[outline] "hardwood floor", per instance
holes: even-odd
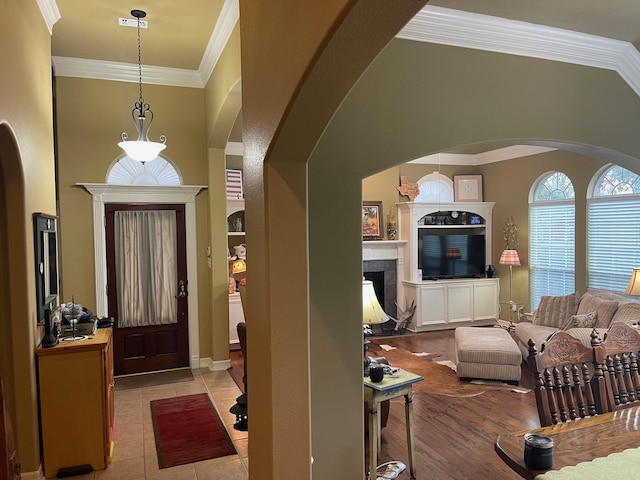
[[[483,395],[462,398],[431,394],[415,393],[413,399],[417,479],[442,479],[490,479],[495,480],[519,478],[494,452],[494,439],[501,433],[540,427],[533,391],[523,394],[506,390],[488,389]],[[408,464],[404,410],[404,400],[400,398],[391,401],[390,414],[388,424],[382,431],[378,464],[391,460],[398,460]],[[414,352],[441,353],[439,359],[455,361],[454,330],[432,332],[389,337],[383,342]],[[241,354],[233,353],[232,358],[232,376],[241,378],[242,367]],[[525,365],[520,386],[528,388],[532,387],[529,373]],[[406,470],[398,478],[410,478]]]
[[[525,394],[493,389],[474,397],[461,398],[430,394],[415,393],[413,399],[417,478],[450,479],[457,480],[487,478],[494,480],[519,478],[495,453],[493,444],[497,434],[540,427],[533,391]],[[408,463],[404,417],[404,399],[394,399],[391,403],[391,409],[388,424],[383,430],[379,464],[393,459]],[[440,359],[455,361],[453,330],[447,330],[387,338],[386,343],[415,352],[441,353]],[[520,385],[531,389],[530,376],[525,367]]]

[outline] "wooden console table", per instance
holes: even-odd
[[[55,478],[61,470],[87,465],[96,470],[105,469],[111,457],[113,445],[114,407],[114,385],[111,328],[104,328],[84,340],[72,341],[62,341],[54,347],[37,349],[39,391],[44,473],[46,478]]]
[[[409,461],[409,470],[411,478],[415,479],[415,451],[413,427],[412,384],[421,381],[424,377],[402,370],[398,377],[385,376],[381,382],[377,383],[371,382],[368,377],[364,377],[364,400],[369,408],[369,480],[376,480],[378,453],[380,445],[380,418],[379,411],[381,402],[401,396],[405,396],[405,416]]]

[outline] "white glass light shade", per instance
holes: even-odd
[[[363,324],[379,324],[387,322],[390,318],[384,311],[380,305],[375,293],[373,286],[373,282],[368,280],[363,280]]]
[[[122,141],[117,144],[126,152],[127,156],[134,160],[141,162],[149,162],[155,159],[166,146],[164,143],[139,140],[134,141]]]
[[[625,294],[630,295],[640,295],[640,268],[634,268],[632,274],[631,278],[627,287]]]

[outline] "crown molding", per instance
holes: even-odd
[[[616,71],[627,84],[640,96],[640,52],[630,43],[612,39],[540,25],[427,5],[398,33],[397,38],[551,60]],[[144,83],[197,88],[203,88],[214,69],[234,27],[239,20],[239,0],[225,0],[222,10],[197,71],[144,65]],[[88,60],[76,58],[53,57],[57,75],[75,77],[131,82],[138,82],[137,64]],[[60,16],[55,0],[36,0],[50,31]]]
[[[640,54],[634,46],[627,42],[552,27],[427,5],[398,33],[397,38],[529,57],[575,64],[616,71],[639,96],[640,94]]]
[[[225,0],[219,17],[206,48],[198,70],[179,69],[175,68],[143,65],[143,83],[150,84],[196,88],[204,88],[220,57],[239,18],[239,0]],[[56,75],[62,76],[137,83],[139,81],[138,64],[103,61],[68,57],[52,57]],[[59,19],[60,15],[55,4],[55,0],[38,0],[38,4],[52,1],[58,16],[53,23]]]
[[[523,157],[530,156],[556,150],[555,148],[544,147],[529,145],[515,145],[480,153],[476,155],[472,154],[460,154],[440,153],[426,156],[413,160],[407,163],[439,165],[455,165],[478,166]]]
[[[202,83],[206,85],[223,51],[236,24],[239,20],[240,13],[239,10],[239,0],[225,0],[219,17],[213,31],[198,69],[200,75],[202,79]]]
[[[47,27],[51,36],[53,27],[57,21],[61,18],[61,15],[58,8],[55,0],[37,0],[37,4],[40,10]]]
[[[61,76],[138,83],[139,79],[138,64],[83,59],[79,58],[54,56],[52,59],[56,75]],[[200,74],[194,70],[181,69],[146,65],[142,65],[144,84],[150,84],[197,88],[204,88]]]
[[[501,161],[530,156],[557,150],[556,148],[545,147],[529,145],[514,145],[490,151],[480,153],[475,156],[475,165],[482,165]]]

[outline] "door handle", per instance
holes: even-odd
[[[179,283],[179,291],[177,295],[175,296],[178,298],[184,298],[188,296],[188,293],[186,289],[186,283],[184,280],[180,280]]]

